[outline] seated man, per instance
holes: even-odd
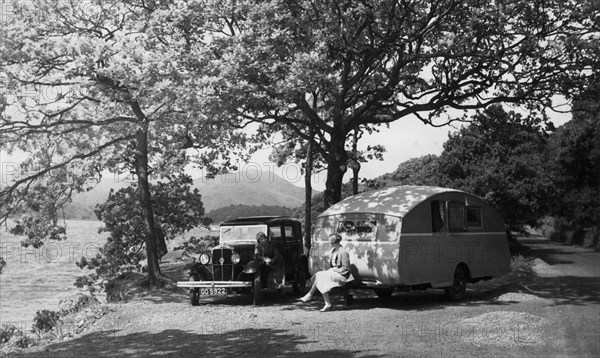
[[[273,287],[277,289],[281,297],[283,297],[283,289],[285,285],[285,260],[278,252],[276,248],[271,243],[271,242],[263,232],[259,232],[256,236],[257,244],[255,250],[255,258],[263,260],[269,269],[266,278],[266,287]]]

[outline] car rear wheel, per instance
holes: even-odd
[[[464,268],[462,266],[458,266],[456,269],[454,274],[453,285],[450,287],[445,288],[445,293],[448,298],[452,301],[459,301],[463,299],[466,295],[467,275]]]
[[[305,293],[307,280],[305,267],[302,266],[304,265],[300,265],[297,270],[295,280],[292,285],[293,291],[295,295],[301,295]]]
[[[197,306],[199,303],[199,289],[197,288],[190,288],[190,293],[189,293],[191,305],[193,306]],[[192,275],[189,276],[189,281],[199,281],[196,276]]]
[[[261,272],[259,269],[254,275],[253,288],[252,292],[253,296],[253,304],[256,305],[260,305],[262,301],[262,285]]]

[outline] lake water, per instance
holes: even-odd
[[[0,257],[4,257],[7,264],[0,276],[0,326],[12,323],[23,330],[31,328],[36,312],[44,309],[58,311],[59,302],[80,292],[87,294],[86,290],[78,289],[73,285],[77,277],[89,274],[93,271],[80,269],[74,264],[83,256],[90,258],[95,256],[98,250],[106,241],[107,233],[98,234],[98,230],[103,224],[98,221],[84,221],[66,220],[68,240],[60,241],[50,241],[38,249],[21,247],[20,242],[26,238],[22,236],[15,236],[7,232],[5,226],[0,227]],[[179,245],[193,236],[200,237],[207,235],[218,235],[218,225],[213,225],[210,229],[200,228],[193,229],[167,243],[169,250]],[[15,224],[8,222],[9,229]],[[104,295],[99,295],[100,301],[104,299]]]
[[[44,309],[57,311],[60,300],[70,297],[79,292],[88,292],[76,288],[74,284],[76,277],[89,274],[93,271],[79,269],[75,264],[82,256],[93,257],[105,241],[106,233],[98,234],[98,228],[103,224],[98,221],[67,221],[67,240],[61,241],[50,241],[40,248],[24,248],[19,244],[25,237],[10,235],[4,225],[0,228],[0,257],[3,257],[7,264],[0,276],[0,325],[13,324],[22,329],[31,329],[36,312]]]

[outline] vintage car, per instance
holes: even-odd
[[[177,287],[190,287],[190,300],[192,305],[198,305],[200,296],[209,296],[248,293],[252,294],[254,305],[261,304],[264,289],[269,289],[266,278],[270,267],[260,258],[255,258],[256,238],[257,233],[261,232],[267,235],[275,249],[283,257],[285,264],[285,283],[292,285],[295,294],[300,294],[304,292],[308,275],[308,260],[304,250],[301,226],[300,220],[289,217],[261,217],[257,216],[240,218],[224,222],[220,226],[219,244],[212,248],[211,253],[201,255],[189,271],[189,281],[183,281],[177,282]]]

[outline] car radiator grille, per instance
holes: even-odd
[[[231,249],[223,248],[218,248],[213,251],[213,274],[214,280],[220,281],[224,281],[233,280],[233,267],[231,259],[232,251]],[[222,262],[221,264],[221,258],[223,258]]]

